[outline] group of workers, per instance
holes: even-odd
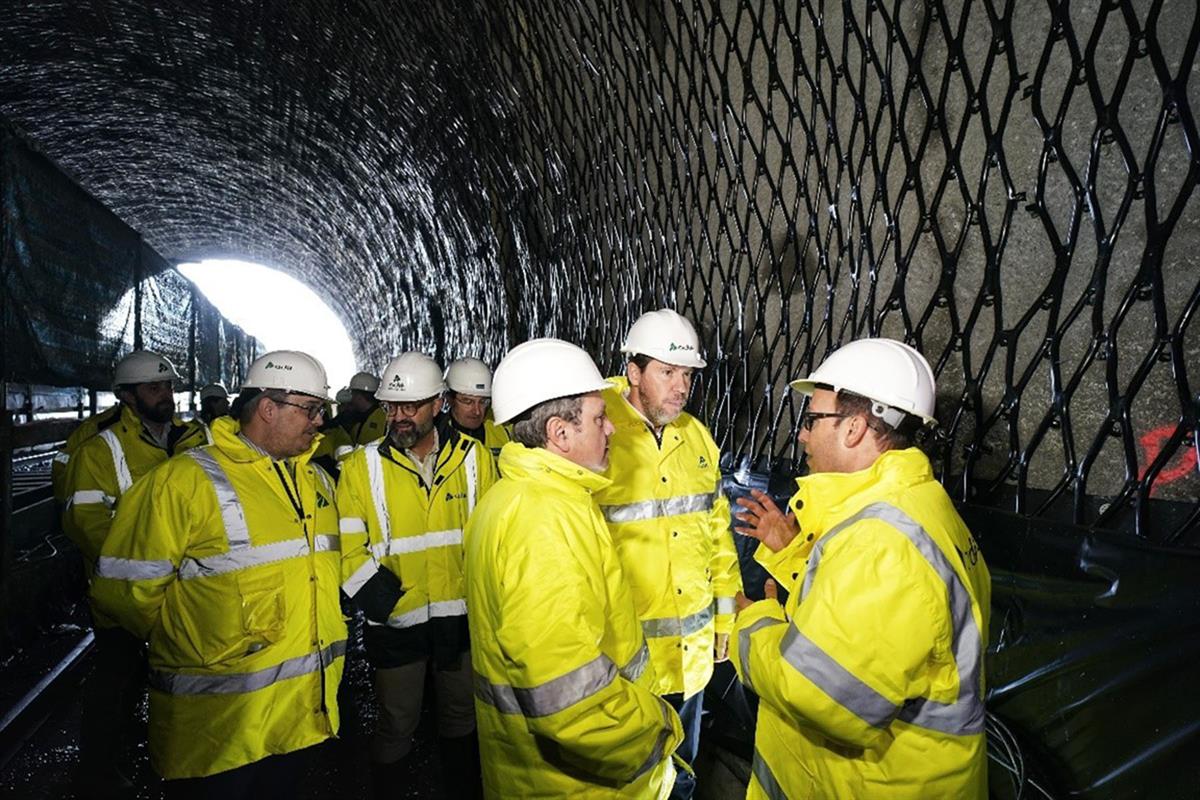
[[[759,491],[731,506],[722,490],[718,448],[704,424],[684,411],[696,374],[706,366],[693,325],[671,309],[642,314],[625,337],[625,375],[605,379],[585,350],[559,339],[535,339],[511,349],[493,373],[478,359],[460,359],[444,371],[430,356],[409,352],[392,359],[380,377],[356,374],[331,421],[326,371],[313,357],[292,350],[268,353],[251,364],[233,407],[202,408],[202,421],[174,416],[172,365],[162,356],[140,351],[121,360],[114,378],[120,405],[85,422],[64,448],[64,527],[81,549],[88,574],[98,653],[84,712],[81,773],[99,795],[128,788],[115,768],[142,686],[149,685],[151,758],[171,797],[290,797],[305,774],[314,746],[335,735],[349,616],[360,616],[379,714],[369,753],[374,797],[398,796],[414,778],[413,741],[428,681],[434,689],[441,789],[446,797],[692,797],[705,691],[716,663],[730,658],[742,683],[760,697],[749,798],[986,796],[983,697],[990,580],[979,550],[913,438],[934,419],[934,372],[915,348],[886,338],[851,341],[793,387],[808,398],[798,429],[810,469],[785,510]],[[744,595],[732,530],[760,541],[755,557],[772,575],[758,603]]]

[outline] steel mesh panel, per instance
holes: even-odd
[[[0,107],[161,252],[182,260],[231,255],[278,265],[309,281],[341,311],[367,365],[409,348],[497,360],[507,347],[532,335],[557,335],[585,343],[608,369],[619,369],[617,347],[638,312],[670,304],[697,320],[711,361],[693,401],[735,465],[789,470],[799,405],[786,386],[840,343],[865,334],[901,337],[919,346],[937,367],[943,437],[937,463],[945,483],[963,500],[1090,526],[1123,528],[1159,541],[1182,541],[1200,525],[1197,425],[1200,276],[1195,64],[1200,28],[1194,1],[1007,0],[534,3],[196,3],[168,12],[150,3],[26,3],[0,23]]]

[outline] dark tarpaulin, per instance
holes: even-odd
[[[3,281],[3,379],[50,385],[107,387],[115,359],[133,347],[135,325],[133,288],[142,240],[136,233],[0,123],[0,161],[2,172],[3,249],[0,253],[0,275]]]
[[[0,118],[0,210],[3,337],[0,341],[0,378],[16,383],[110,389],[113,367],[119,358],[139,346],[169,357],[187,383],[195,376],[197,386],[216,381],[235,387],[256,350],[254,340],[222,316],[171,263],[142,241],[140,235],[78,186],[54,164],[33,149]]]

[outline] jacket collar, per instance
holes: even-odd
[[[917,484],[933,479],[932,469],[927,456],[916,447],[902,450],[889,450],[880,455],[870,467],[853,473],[817,473],[796,479],[798,489],[788,504],[796,514],[801,530],[821,534],[829,527],[828,522],[835,523],[858,510],[861,503],[854,503],[855,499],[868,492],[875,493],[888,488],[900,488]]]
[[[237,463],[268,462],[272,461],[270,456],[247,444],[240,436],[240,422],[230,417],[224,416],[214,420],[211,426],[213,444],[228,458]],[[322,436],[318,433],[307,451],[291,459],[299,465],[306,463],[317,448]]]
[[[500,471],[504,477],[520,480],[550,481],[563,487],[592,494],[611,485],[611,480],[542,448],[529,448],[518,442],[509,442],[502,447],[499,460]]]

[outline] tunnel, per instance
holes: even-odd
[[[158,348],[184,366],[189,391],[219,379],[235,387],[260,348],[174,269],[177,264],[221,257],[274,264],[318,292],[345,324],[361,368],[378,373],[396,353],[417,349],[444,363],[469,355],[494,365],[516,344],[546,335],[581,344],[608,375],[620,371],[622,337],[642,311],[671,307],[695,323],[706,358],[687,407],[713,430],[730,496],[756,486],[786,497],[804,463],[797,439],[801,398],[788,388],[843,343],[869,335],[901,339],[922,351],[936,371],[938,432],[927,444],[936,472],[980,542],[996,584],[988,658],[990,784],[993,797],[1187,797],[1200,785],[1200,704],[1188,678],[1198,650],[1196,573],[1200,540],[1200,137],[1199,10],[1188,0],[829,0],[382,2],[368,0],[162,4],[115,0],[9,3],[0,18],[0,179],[5,467],[2,670],[35,663],[13,687],[4,724],[8,765],[35,764],[29,716],[45,717],[67,689],[22,706],[78,642],[62,632],[84,589],[36,476],[45,455],[108,389],[113,363],[132,348]],[[745,738],[734,712],[712,715],[733,753]],[[744,551],[746,589],[759,582]]]

